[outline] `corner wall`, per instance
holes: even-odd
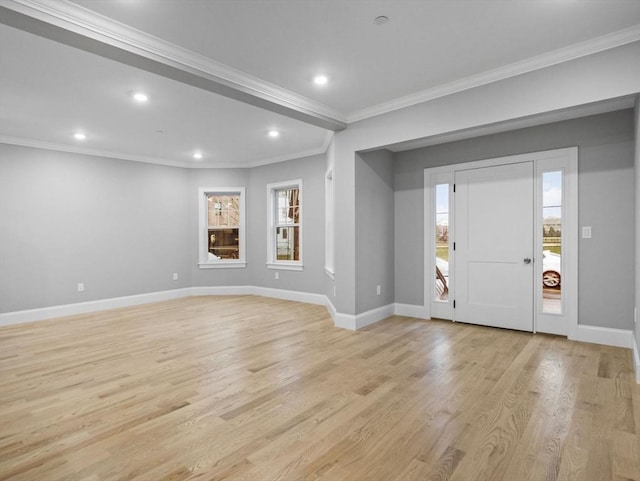
[[[393,161],[392,152],[381,150],[376,152],[356,154],[355,175],[356,245],[358,246],[355,254],[356,268],[356,315],[394,303],[395,288],[394,269],[394,240],[395,236],[394,221]],[[379,284],[381,290],[379,296],[376,289]]]
[[[249,183],[247,204],[248,256],[248,272],[252,285],[262,287],[317,294],[324,294],[325,219],[324,214],[324,174],[327,160],[323,154],[249,169]],[[302,241],[303,271],[277,270],[266,268],[267,251],[267,225],[268,219],[267,184],[284,181],[302,178]],[[275,279],[275,272],[279,272],[279,279]]]
[[[564,112],[587,105],[638,94],[640,90],[640,64],[636,61],[640,53],[640,42],[635,42],[531,72],[452,94],[350,124],[348,128],[335,134],[335,161],[336,215],[335,224],[336,250],[335,266],[337,294],[335,305],[337,311],[349,315],[356,315],[356,252],[359,247],[356,243],[356,217],[354,197],[356,153],[384,148],[398,143],[420,139],[431,139],[457,132],[532,118],[537,116]],[[418,257],[407,261],[422,265]]]
[[[622,329],[632,329],[634,289],[634,269],[629,259],[634,259],[633,137],[633,117],[631,109],[444,144],[395,154],[396,230],[405,236],[396,240],[396,302],[423,306],[424,288],[423,277],[424,253],[423,168],[566,147],[578,145],[579,197],[579,224],[592,226],[593,238],[579,240],[579,324]]]
[[[184,169],[76,154],[0,144],[0,313],[75,303],[183,288],[191,285],[189,262],[188,178]],[[77,283],[84,283],[85,292],[78,292]],[[173,273],[178,273],[179,280],[173,281]]]
[[[87,310],[136,301],[121,298],[151,294],[180,295],[180,290],[192,287],[214,288],[219,287],[270,288],[322,296],[324,292],[324,184],[325,156],[321,155],[248,169],[190,169],[0,144],[0,314],[73,305],[98,301],[108,301],[86,305]],[[200,269],[198,265],[198,191],[199,187],[245,187],[247,212],[247,267],[236,269]],[[274,271],[266,268],[267,183],[303,178],[303,272],[279,270],[280,280],[274,280]],[[84,283],[85,292],[77,292],[77,283]],[[66,310],[48,309],[53,315]],[[25,313],[18,318],[28,320],[31,314]],[[39,312],[35,317],[46,318],[48,314]],[[146,299],[160,300],[155,296],[142,296]],[[173,273],[178,273],[178,280],[173,281]]]

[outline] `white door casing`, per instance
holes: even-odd
[[[578,340],[578,147],[571,147],[449,165],[424,169],[424,318],[436,317],[453,320],[458,317],[459,303],[453,310],[453,300],[458,301],[459,291],[455,278],[458,251],[453,251],[452,246],[456,236],[455,227],[457,223],[455,213],[458,193],[451,195],[449,210],[450,235],[449,266],[450,275],[448,301],[437,300],[434,296],[435,288],[435,185],[443,183],[452,183],[459,172],[505,165],[532,162],[534,185],[532,210],[534,218],[531,238],[533,243],[532,258],[532,286],[529,296],[532,300],[533,331],[565,335],[570,339]],[[541,176],[544,171],[563,171],[562,230],[562,314],[549,314],[542,311],[542,201]]]

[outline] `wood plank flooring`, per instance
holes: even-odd
[[[529,480],[640,481],[640,387],[634,381],[630,350],[567,341],[560,338],[444,322],[394,317],[357,332],[335,329],[324,307],[250,296],[194,297],[0,329],[0,479],[15,481],[178,481],[182,480],[303,481],[524,481]]]

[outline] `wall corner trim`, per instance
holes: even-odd
[[[608,328],[596,326],[584,325],[578,324],[578,336],[576,340],[583,342],[593,343],[598,344],[632,349],[635,343],[632,330],[628,330],[612,328]]]
[[[336,313],[334,319],[334,323],[336,327],[352,330],[356,330],[375,323],[392,316],[395,314],[395,304],[389,304],[355,315],[350,314]]]
[[[640,384],[640,346],[638,346],[634,335],[633,342],[633,358],[635,369],[635,375],[636,383]]]

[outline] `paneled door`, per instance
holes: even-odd
[[[454,321],[527,331],[533,331],[534,258],[534,178],[533,161],[458,171],[455,174],[455,275],[456,283]]]

